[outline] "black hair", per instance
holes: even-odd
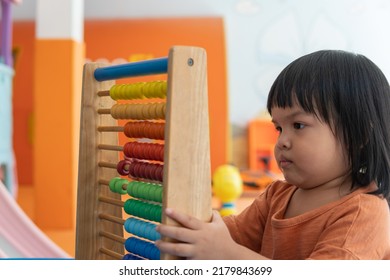
[[[334,133],[346,147],[349,162],[351,166],[352,187],[363,187],[374,181],[379,189],[373,193],[382,196],[390,202],[390,87],[384,74],[373,62],[363,55],[337,50],[322,50],[301,57],[289,64],[277,77],[270,90],[267,103],[268,112],[272,115],[272,107],[279,107],[283,108],[292,107],[295,101],[307,112],[314,114],[321,120],[329,125]]]

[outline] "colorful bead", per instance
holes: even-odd
[[[146,260],[142,258],[132,254],[125,254],[122,259],[125,260]]]
[[[162,205],[150,203],[134,199],[129,199],[125,201],[124,205],[124,209],[127,214],[138,217],[148,220],[156,222],[161,222],[162,209]]]
[[[122,160],[118,162],[117,167],[117,171],[119,174],[124,176],[129,175],[130,171],[129,169],[131,165],[131,162],[127,160]]]
[[[159,260],[160,258],[160,253],[158,249],[153,243],[143,240],[139,239],[135,237],[129,237],[125,242],[125,248],[127,251],[139,256],[145,257],[146,259],[155,260]]]
[[[140,82],[129,84],[119,84],[113,85],[110,89],[110,97],[114,100],[130,100],[134,99],[155,98],[166,98],[167,92],[167,81],[153,81],[151,82]]]

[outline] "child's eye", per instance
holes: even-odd
[[[295,130],[296,129],[302,129],[306,126],[304,124],[300,123],[295,123],[293,125]]]
[[[279,126],[275,126],[275,130],[280,133],[282,132],[282,128]]]

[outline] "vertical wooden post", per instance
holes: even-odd
[[[77,199],[77,213],[76,246],[76,259],[111,259],[106,255],[101,253],[98,248],[105,248],[123,255],[124,249],[124,245],[109,239],[103,238],[98,234],[103,231],[113,233],[119,236],[123,236],[123,226],[109,221],[100,220],[99,214],[103,213],[118,217],[122,217],[122,209],[116,206],[99,203],[99,197],[103,196],[121,200],[120,195],[112,192],[105,186],[99,185],[98,180],[104,178],[112,178],[118,176],[116,169],[102,168],[98,167],[98,162],[103,160],[115,164],[119,161],[119,156],[117,152],[107,151],[101,150],[97,148],[98,144],[103,143],[111,145],[118,145],[118,133],[102,133],[98,132],[98,127],[102,125],[116,126],[118,122],[109,115],[102,115],[97,113],[97,108],[111,108],[116,102],[109,97],[98,97],[97,92],[109,89],[116,81],[97,82],[94,77],[94,70],[103,64],[92,63],[84,65],[82,99],[82,105],[80,129],[80,136],[79,173]]]

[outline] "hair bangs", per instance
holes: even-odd
[[[319,119],[329,124],[331,123],[330,112],[334,112],[333,104],[329,99],[333,92],[332,83],[327,84],[327,81],[331,81],[331,79],[323,79],[326,74],[318,68],[315,61],[309,61],[309,64],[303,56],[302,58],[287,66],[277,77],[270,90],[267,102],[267,110],[272,116],[272,108],[275,107],[284,108],[296,105],[300,106],[305,112],[313,114]]]

